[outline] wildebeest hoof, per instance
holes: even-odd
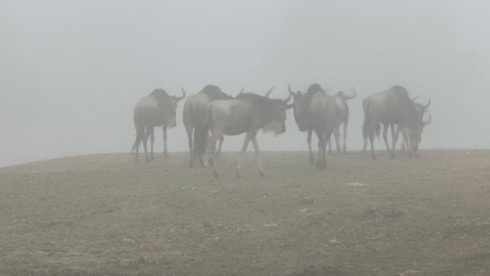
[[[168,153],[164,153],[164,157],[165,159],[169,158],[169,157]]]
[[[214,172],[214,177],[217,178],[219,177],[219,175],[215,170]]]
[[[309,161],[310,165],[313,165],[315,162],[313,157],[310,157]]]
[[[264,171],[259,171],[260,178],[261,177],[265,177],[266,175]]]

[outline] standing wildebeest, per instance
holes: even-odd
[[[134,114],[134,122],[137,134],[135,142],[132,149],[135,153],[135,161],[138,161],[139,145],[142,140],[145,153],[145,160],[149,161],[154,159],[153,149],[154,141],[154,127],[158,126],[162,126],[163,132],[164,156],[168,158],[167,147],[167,127],[176,127],[176,119],[175,119],[177,103],[185,97],[185,91],[183,91],[183,96],[181,97],[169,96],[165,90],[161,89],[155,89],[151,94],[144,97],[139,100],[135,107]],[[147,143],[148,137],[151,137],[151,150],[150,157],[148,157],[147,148]]]
[[[205,120],[208,104],[215,100],[232,99],[232,97],[222,92],[220,88],[214,85],[207,85],[198,93],[186,98],[183,109],[183,123],[187,133],[190,152],[189,159],[189,167],[193,167],[193,163],[194,159],[198,158],[201,164],[204,164],[203,159],[203,154],[205,153],[206,145],[208,138],[208,129]],[[223,140],[221,137],[219,149],[221,147]]]
[[[320,168],[326,168],[326,162],[325,158],[326,148],[326,144],[334,130],[338,127],[340,120],[340,113],[334,97],[329,95],[323,90],[319,84],[312,84],[308,89],[305,95],[299,91],[295,93],[289,88],[290,95],[293,95],[294,100],[293,104],[294,110],[294,116],[299,129],[308,132],[307,140],[309,151],[310,164],[314,164],[314,159],[311,146],[311,140],[312,132],[315,131],[319,140],[318,144],[319,154],[316,165]]]
[[[340,119],[339,120],[339,125],[335,129],[333,134],[335,139],[337,153],[341,153],[340,144],[340,125],[343,124],[343,144],[342,151],[345,155],[346,151],[347,130],[349,115],[349,108],[347,104],[347,101],[356,97],[357,95],[356,91],[352,88],[352,92],[350,95],[346,95],[344,91],[337,92],[334,96],[336,103],[338,107]],[[329,151],[330,155],[332,151],[331,148],[332,141],[330,138],[328,141]]]
[[[432,118],[429,113],[429,120],[424,122],[423,118],[425,114],[428,110],[426,109],[430,106],[431,102],[430,97],[428,103],[424,105],[419,103],[416,103],[415,100],[417,97],[411,100],[414,102],[415,106],[417,109],[419,117],[419,120],[423,122],[423,127],[431,123],[432,119]],[[400,130],[399,126],[398,128],[395,124],[390,124],[389,127],[391,128],[392,142],[392,151],[395,152],[396,148],[396,144],[399,136]],[[402,142],[402,151],[404,151],[408,141],[404,140]],[[389,126],[383,125],[384,129],[385,128]],[[415,150],[416,152],[418,149],[418,145]]]
[[[410,156],[416,151],[421,140],[421,135],[424,124],[427,124],[423,120],[419,109],[412,99],[410,99],[407,90],[400,86],[394,86],[387,90],[375,93],[365,98],[363,102],[363,106],[365,117],[363,126],[364,146],[364,151],[367,151],[367,138],[369,138],[371,149],[371,157],[375,159],[374,147],[373,143],[375,132],[378,136],[380,132],[380,124],[384,124],[383,136],[387,150],[393,158],[394,154],[389,148],[387,140],[387,133],[389,124],[396,124],[402,133],[403,137],[407,142],[408,148],[407,150]]]
[[[218,139],[224,135],[237,135],[246,133],[241,153],[236,165],[236,174],[239,178],[241,174],[241,162],[250,141],[252,142],[257,158],[260,176],[266,176],[262,165],[260,153],[256,137],[257,132],[261,129],[265,131],[272,131],[277,134],[283,133],[285,129],[286,109],[292,107],[286,104],[290,100],[291,96],[284,100],[278,99],[273,99],[255,94],[249,93],[242,93],[234,99],[228,100],[216,100],[208,104],[208,108],[206,120],[211,134],[208,144],[210,157],[209,163],[213,166],[214,175],[218,178],[217,165],[215,161],[216,155],[215,146]]]

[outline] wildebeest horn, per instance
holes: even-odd
[[[265,97],[269,97],[269,96],[274,89],[274,86],[272,87],[266,92]]]
[[[186,97],[186,93],[184,89],[182,87],[181,89],[183,93],[184,94],[180,97],[176,97],[176,102],[177,102],[185,98]]]
[[[429,100],[427,104],[422,106],[424,110],[428,108],[430,106],[431,102],[431,100],[429,96]]]
[[[412,102],[413,102],[420,96],[414,96],[416,97],[412,98]]]
[[[425,126],[430,124],[432,122],[432,118],[430,114],[429,115],[429,120],[427,121],[423,121],[423,125]]]
[[[292,96],[291,93],[287,98],[283,100],[283,104],[286,105],[287,105],[287,104],[290,100]]]
[[[356,97],[357,96],[357,92],[356,89],[352,87],[350,90],[351,90],[351,91],[350,95],[346,96],[346,100],[352,99]]]
[[[288,90],[291,95],[295,95],[291,88],[290,83],[288,85]]]

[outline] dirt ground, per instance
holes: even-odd
[[[358,152],[329,156],[327,170],[319,170],[309,165],[307,152],[264,152],[264,164],[269,176],[259,178],[253,154],[249,153],[242,178],[234,178],[233,165],[236,154],[228,153],[222,157],[221,178],[215,179],[208,168],[187,168],[186,153],[173,153],[167,161],[157,154],[157,162],[133,164],[131,154],[114,154],[68,157],[0,169],[0,275],[9,275],[234,275],[490,275],[490,151],[464,150],[424,150],[418,158],[409,158],[403,155],[391,160],[386,153],[380,152],[374,161]]]

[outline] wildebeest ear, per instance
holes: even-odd
[[[286,110],[292,108],[293,106],[293,104],[288,104],[285,106]]]

